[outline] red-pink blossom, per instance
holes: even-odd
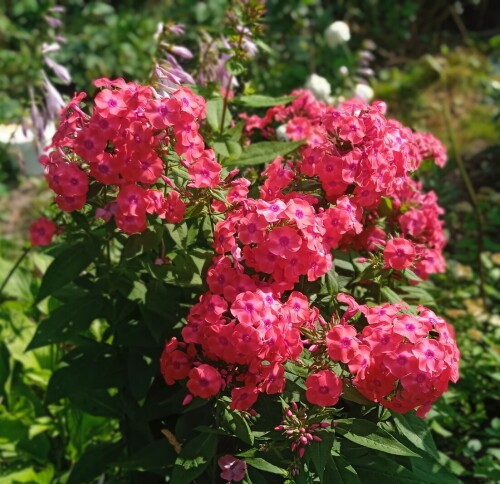
[[[337,403],[342,392],[342,382],[336,374],[329,370],[322,370],[307,377],[305,382],[306,386],[306,397],[309,403],[321,406],[331,406]]]
[[[45,246],[50,244],[57,229],[56,224],[52,221],[45,217],[41,217],[32,223],[30,227],[30,241],[33,246]]]

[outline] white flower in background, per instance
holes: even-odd
[[[355,87],[354,92],[355,97],[356,97],[366,102],[370,102],[373,98],[374,97],[374,93],[373,89],[369,86],[365,84],[358,83]]]
[[[290,139],[286,133],[287,125],[283,124],[276,129],[276,135],[278,140],[283,141],[289,141],[289,139]]]
[[[347,77],[349,74],[349,68],[348,70],[347,66],[344,65],[339,68],[339,74],[344,77]]]
[[[327,101],[331,93],[331,86],[329,82],[325,78],[320,76],[316,74],[311,74],[308,78],[306,82],[305,87],[310,90],[317,99],[320,100]]]
[[[333,22],[324,32],[326,42],[330,48],[334,48],[341,44],[349,41],[351,39],[349,25],[342,21]]]

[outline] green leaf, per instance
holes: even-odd
[[[241,138],[244,126],[245,126],[245,120],[241,120],[238,122],[232,127],[228,129],[224,132],[224,135],[228,137],[234,141],[239,141]]]
[[[252,484],[269,484],[267,477],[266,477],[256,469],[254,468],[250,468],[247,470],[249,478],[249,482]]]
[[[242,62],[233,57],[226,62],[225,66],[230,74],[234,76],[238,76],[246,71],[246,68]]]
[[[297,98],[297,96],[288,96],[274,97],[263,95],[250,95],[246,96],[241,96],[237,98],[232,101],[236,104],[240,104],[246,107],[252,107],[257,108],[278,106],[287,104]]]
[[[4,394],[5,390],[5,386],[8,380],[10,373],[9,355],[9,351],[7,347],[3,341],[0,341],[0,397]]]
[[[81,242],[68,247],[55,258],[48,268],[46,273],[43,278],[37,297],[36,302],[39,302],[55,291],[63,287],[80,275],[81,272],[87,268],[94,258],[90,245],[83,242]]]
[[[224,418],[227,429],[248,445],[254,445],[254,436],[249,426],[247,421],[241,415],[238,411],[225,410],[224,414]]]
[[[121,256],[122,261],[132,258],[140,254],[149,250],[157,248],[160,242],[158,237],[156,233],[149,229],[139,234],[135,234],[128,236],[124,244]]]
[[[227,158],[231,161],[235,161],[241,156],[242,150],[240,143],[224,136],[211,144],[216,154],[218,154],[225,158]]]
[[[60,398],[93,390],[101,390],[113,387],[119,387],[124,383],[125,366],[119,353],[119,348],[101,343],[78,347],[66,355],[63,360],[68,366],[63,367],[54,372],[50,379],[46,395],[47,403],[53,403]]]
[[[214,132],[220,132],[224,108],[224,99],[221,97],[216,97],[208,100],[207,103],[206,114],[207,122]],[[226,112],[225,116],[223,129],[229,126],[232,118],[228,107],[226,105]]]
[[[140,470],[148,471],[167,468],[172,466],[176,458],[175,450],[166,438],[160,440],[156,440],[137,452],[127,459],[120,462],[119,464],[120,468]]]
[[[124,445],[121,441],[116,443],[108,443],[90,444],[85,451],[83,455],[79,457],[68,479],[68,484],[79,484],[92,481],[96,477],[103,473],[110,466],[116,463],[119,459],[124,449]]]
[[[397,303],[401,302],[402,299],[403,298],[390,288],[388,287],[382,287],[381,289],[381,293],[383,294],[387,301],[388,301],[393,304],[397,304]]]
[[[335,270],[340,269],[355,274],[355,268],[348,254],[339,251],[335,251],[334,256],[334,264]]]
[[[93,320],[104,316],[105,307],[107,300],[102,297],[87,294],[77,299],[71,300],[56,309],[45,319],[39,324],[33,337],[26,350],[30,350],[52,344],[70,340],[75,336],[87,329]]]
[[[237,165],[246,166],[262,164],[272,161],[279,156],[283,156],[295,150],[304,143],[303,139],[298,141],[285,142],[273,141],[268,141],[251,144],[241,155],[238,160],[226,162],[225,164],[227,166]]]
[[[361,405],[368,405],[372,406],[376,404],[369,400],[360,393],[355,387],[348,383],[344,383],[344,384],[341,396],[343,399],[357,403]]]
[[[429,426],[425,420],[417,417],[414,413],[402,414],[393,412],[392,415],[398,432],[407,439],[418,449],[424,453],[436,459],[439,459],[439,454],[431,434]]]
[[[458,484],[461,482],[458,478],[454,476],[439,463],[430,459],[420,458],[411,458],[412,468],[414,474],[424,482],[431,484]]]
[[[285,476],[287,475],[287,471],[284,469],[274,465],[267,461],[261,458],[257,457],[250,457],[245,459],[246,463],[251,466],[257,469],[274,474]]]
[[[323,481],[323,477],[328,460],[331,459],[331,452],[335,438],[333,434],[328,432],[322,432],[320,436],[322,442],[313,442],[307,446],[306,457],[310,458],[314,465],[317,474],[321,482]]]
[[[202,433],[183,446],[181,453],[176,459],[171,479],[171,483],[182,484],[190,484],[205,471],[211,460],[215,457],[218,438],[216,434],[210,433]]]
[[[350,459],[360,478],[360,482],[373,483],[404,484],[421,484],[426,481],[416,477],[411,470],[391,459],[385,457],[379,454],[370,453],[363,456]]]
[[[69,398],[74,406],[86,412],[91,415],[109,418],[113,418],[118,419],[123,417],[122,405],[120,397],[117,395],[111,395],[105,390],[88,390],[86,391],[70,393]]]
[[[330,481],[331,482],[341,484],[362,484],[355,470],[342,456],[338,455],[333,455],[326,461],[326,467],[327,475]]]
[[[380,451],[395,455],[418,457],[418,455],[400,442],[392,435],[387,431],[380,428],[374,423],[367,420],[359,419],[355,419],[338,420],[336,428],[337,432],[341,434],[345,438],[361,446]]]

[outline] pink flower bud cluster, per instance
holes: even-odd
[[[283,422],[274,429],[280,431],[291,443],[290,447],[292,452],[296,452],[299,459],[304,456],[307,445],[315,441],[320,443],[322,439],[317,434],[319,430],[332,426],[329,422],[323,422],[311,421],[306,412],[306,406],[299,406],[293,400],[290,407],[285,409]]]
[[[447,322],[425,307],[419,306],[417,315],[406,312],[402,303],[373,306],[358,305],[352,297],[342,294],[338,300],[348,304],[348,309],[342,320],[326,333],[326,351],[332,360],[346,365],[353,376],[352,384],[367,398],[397,412],[404,413],[417,408],[417,415],[424,416],[432,405],[448,388],[449,381],[456,382],[459,376],[458,362],[460,354],[455,342],[453,329]],[[348,320],[360,312],[368,324],[359,332],[353,324],[348,324]]]
[[[172,165],[185,168],[191,181],[187,187],[194,188],[216,187],[220,181],[221,166],[217,163],[213,150],[205,148],[205,143],[199,132],[199,123],[205,116],[206,100],[183,87],[176,90],[170,98],[155,99],[151,88],[119,79],[114,80],[100,79],[94,84],[101,89],[95,97],[92,114],[85,114],[80,105],[86,95],[81,93],[74,97],[62,112],[61,121],[53,140],[54,150],[41,158],[50,188],[56,193],[56,202],[63,211],[81,210],[86,203],[90,185],[97,184],[107,187],[106,195],[109,199],[104,206],[98,208],[96,215],[108,220],[113,216],[118,227],[126,233],[143,232],[147,225],[147,214],[153,214],[172,223],[180,222],[183,218],[186,206],[181,197],[185,192],[183,188],[177,187],[168,177],[168,171]],[[169,193],[164,197],[165,191],[154,188],[157,183],[162,188],[169,187]]]

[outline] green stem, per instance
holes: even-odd
[[[222,116],[221,117],[220,130],[221,134],[223,131],[226,115],[231,87],[234,77],[232,74],[229,78],[226,88],[226,91],[224,96]],[[240,53],[244,35],[243,26],[241,27],[238,40],[236,49],[236,53],[238,54]]]
[[[477,222],[478,229],[476,234],[478,251],[477,252],[477,261],[479,276],[479,286],[480,294],[485,310],[487,307],[487,303],[485,289],[485,278],[484,269],[481,257],[484,247],[484,219],[478,203],[477,196],[462,158],[460,149],[456,138],[451,119],[449,104],[443,102],[443,111],[445,123],[454,158],[457,164],[462,179],[473,207]]]
[[[31,249],[31,247],[24,249],[21,255],[17,260],[14,265],[11,269],[2,283],[0,287],[0,297],[8,283],[10,279],[17,269],[21,263],[27,255]]]

